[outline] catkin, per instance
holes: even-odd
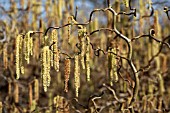
[[[21,74],[24,74],[25,70],[24,71],[24,66],[21,66]]]
[[[85,63],[84,59],[85,51],[85,46],[84,37],[82,37],[81,40],[80,44],[81,48],[81,60],[80,58],[81,61],[82,69],[85,69],[85,65],[84,61]]]
[[[50,74],[50,51],[49,46],[44,46],[42,50],[42,56],[41,54],[42,59],[41,57],[42,64],[42,68],[41,72],[43,80],[43,85],[45,93],[47,91],[47,87],[49,87],[51,79]]]
[[[65,63],[64,61],[65,67],[64,71],[65,75],[65,87],[64,91],[67,92],[68,92],[68,83],[70,75],[70,59],[65,59]]]
[[[20,46],[22,39],[22,35],[18,35],[16,39],[16,43],[15,41],[16,45],[15,43],[16,47],[16,79],[19,79],[20,75],[20,73],[21,67],[20,69],[21,65],[20,64],[21,60],[20,60],[22,55],[21,54],[21,48],[20,50],[21,44]]]
[[[56,108],[56,113],[58,113],[59,102],[60,100],[60,96],[56,95],[58,96],[54,97],[53,102]]]
[[[8,58],[7,47],[7,43],[5,43],[3,47],[3,60],[4,68],[7,69],[8,63]]]
[[[20,70],[21,74],[24,74],[25,71],[24,68],[23,55],[23,47],[24,41],[23,43],[24,39],[22,38],[20,38],[19,51],[20,52],[19,57],[20,65],[19,63],[20,67]]]
[[[90,39],[91,38],[87,37],[87,41],[86,54],[86,69],[87,81],[90,81]]]
[[[74,61],[75,65],[74,63],[74,81],[75,89],[76,97],[78,97],[80,85],[80,78],[79,65],[79,57],[80,56],[76,55]]]
[[[78,38],[80,42],[81,52],[80,56],[81,55],[80,59],[82,68],[83,69],[85,69],[84,59],[85,51],[85,39],[84,35],[85,37],[86,28],[83,28],[83,26],[79,26],[78,33]]]
[[[51,59],[51,63],[53,62],[53,65],[51,64],[54,68],[58,73],[59,69],[59,61],[60,59],[58,47],[58,35],[55,29],[54,31],[53,29],[51,38],[53,43],[54,43],[52,47],[53,54],[52,52],[51,54],[51,58],[54,58],[52,59]],[[53,55],[53,56],[52,57],[52,55]]]
[[[33,31],[28,31],[30,32],[26,33],[26,35],[24,39],[24,51],[25,59],[27,62],[28,65],[30,61],[30,56],[33,55],[33,37],[32,39],[31,34],[33,34]]]

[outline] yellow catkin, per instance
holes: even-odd
[[[20,65],[19,63],[20,67],[20,70],[21,74],[24,74],[24,69],[23,56],[23,40],[25,39],[21,38],[20,38],[19,51],[19,59]]]
[[[51,79],[50,74],[50,51],[49,46],[44,46],[42,50],[42,56],[41,54],[42,59],[41,57],[42,64],[42,68],[41,72],[43,80],[43,85],[45,93],[47,91],[47,87],[49,87]]]
[[[19,101],[19,87],[17,82],[15,82],[14,85],[14,99],[15,103],[18,103]]]
[[[85,69],[84,57],[85,53],[85,37],[84,37],[86,32],[86,28],[83,28],[83,26],[79,26],[78,33],[78,38],[80,42],[81,52],[80,56],[81,55],[80,59],[82,68],[83,69]]]
[[[51,80],[50,71],[50,52],[51,52],[48,46],[47,55],[47,73],[48,71],[47,76],[47,85],[49,88]]]
[[[52,65],[57,72],[59,71],[59,61],[60,59],[58,47],[58,34],[56,30],[53,30],[52,33],[51,37],[52,43],[54,43],[52,47],[52,52],[54,53],[51,53],[51,58],[53,58],[51,61],[51,63],[53,62],[54,63],[50,65]]]
[[[31,108],[33,97],[32,85],[30,83],[28,87],[29,91],[29,105]]]
[[[86,69],[87,81],[90,81],[90,39],[91,38],[87,37],[87,41],[86,54]]]
[[[16,43],[15,41],[16,45],[15,43],[16,47],[16,79],[19,79],[20,75],[20,42],[22,39],[22,35],[18,35],[16,39]]]
[[[21,74],[24,74],[25,73],[24,66],[21,66]]]
[[[76,96],[77,98],[79,94],[80,82],[80,78],[79,65],[79,57],[80,56],[76,55],[74,61],[74,80],[75,90]]]
[[[70,65],[70,59],[65,59],[65,63],[64,61],[65,67],[64,71],[65,75],[65,87],[64,91],[67,92],[68,92],[68,83],[70,75],[70,67],[71,63]]]
[[[51,51],[52,49],[51,54],[51,66],[54,66],[54,56],[55,52],[54,49],[56,49],[57,43],[56,43],[58,39],[57,40],[58,36],[57,38],[57,33],[55,29],[53,30],[52,31],[51,36],[51,40],[53,45],[51,47]],[[54,54],[53,55],[53,53],[54,53]]]
[[[54,56],[53,51],[50,51],[50,66],[53,67],[54,65]],[[53,47],[52,48],[53,50]]]
[[[80,58],[81,61],[82,69],[85,69],[85,62],[84,64],[85,60],[84,62],[85,49],[85,44],[84,37],[82,37],[81,40],[80,44],[81,46],[81,60]]]
[[[7,43],[5,43],[3,47],[3,60],[4,68],[7,69],[8,63],[8,58],[7,47]]]
[[[39,98],[39,83],[38,79],[35,79],[34,82],[34,98],[37,102]]]
[[[56,113],[58,113],[59,102],[60,100],[60,96],[56,95],[58,96],[54,97],[53,102],[56,108]]]
[[[24,38],[24,51],[25,59],[27,62],[28,65],[30,61],[30,57],[33,53],[33,37],[32,39],[31,34],[33,34],[33,31],[28,31],[30,32],[26,33],[26,36]]]

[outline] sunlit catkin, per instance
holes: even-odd
[[[80,62],[81,60],[82,69],[85,69],[85,62],[84,64],[85,60],[84,62],[85,49],[85,44],[84,37],[82,37],[81,40],[80,44],[81,48],[81,57]]]
[[[86,69],[87,81],[90,81],[90,39],[91,38],[87,37],[87,41],[86,52],[85,57],[86,55],[86,63],[85,61],[86,65]]]
[[[76,55],[74,61],[74,83],[75,89],[76,97],[78,97],[80,85],[80,78],[79,65],[79,57],[80,56]]]
[[[30,32],[26,33],[26,36],[24,38],[24,51],[25,59],[27,62],[28,65],[30,61],[30,56],[33,55],[33,37],[32,39],[31,34],[33,34],[33,31],[28,31]]]
[[[53,102],[56,108],[56,113],[60,112],[58,110],[58,109],[60,102],[60,96],[58,94],[55,98],[54,96]]]
[[[50,51],[49,46],[44,46],[42,50],[42,56],[41,54],[42,59],[41,57],[42,64],[42,68],[41,72],[43,80],[43,85],[45,93],[47,91],[47,87],[49,87],[51,79],[50,74]]]
[[[20,75],[21,65],[20,66],[21,62],[20,64],[21,60],[21,56],[22,57],[21,53],[21,49],[19,48],[23,45],[20,45],[23,37],[21,36],[23,35],[18,35],[16,39],[16,43],[15,41],[16,45],[15,43],[16,47],[16,79],[19,79]]]
[[[68,92],[68,83],[70,75],[70,59],[65,59],[64,63],[65,65],[64,73],[65,77],[65,86],[64,91],[67,92]]]
[[[53,30],[52,32],[52,36],[51,37],[53,45],[52,46],[52,50],[53,54],[52,52],[53,58],[52,60],[51,58],[51,63],[53,60],[53,65],[52,65],[57,72],[59,71],[59,61],[60,59],[58,47],[58,34],[56,30]],[[52,56],[51,57],[52,59]]]
[[[83,26],[79,26],[78,33],[78,38],[80,42],[81,51],[81,55],[80,53],[81,57],[80,58],[82,69],[85,69],[84,57],[85,53],[85,38],[86,28],[83,28]]]

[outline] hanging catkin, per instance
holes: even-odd
[[[85,53],[85,38],[86,28],[83,28],[83,26],[79,26],[78,33],[78,38],[80,43],[81,51],[80,57],[81,56],[80,58],[82,69],[85,69],[84,57]]]
[[[81,55],[80,53],[81,57],[80,61],[81,59],[81,62],[82,68],[85,69],[85,62],[84,64],[85,60],[84,62],[85,49],[85,41],[83,36],[81,39],[80,45],[81,47]]]
[[[74,81],[75,89],[76,97],[78,97],[80,85],[80,78],[79,65],[79,57],[80,56],[76,55],[74,61]]]
[[[41,54],[42,59],[41,57],[42,64],[42,68],[41,72],[43,80],[43,85],[45,93],[47,91],[47,87],[49,87],[51,79],[50,74],[50,51],[49,46],[44,46],[42,50],[42,56]]]
[[[86,52],[85,56],[86,54],[86,69],[87,81],[90,81],[90,39],[91,38],[87,37],[87,41]]]
[[[60,59],[58,47],[58,35],[56,30],[53,30],[52,32],[52,36],[51,37],[53,45],[52,44],[52,49],[51,58],[54,58],[52,59],[51,60],[51,64],[52,62],[54,63],[50,65],[53,66],[56,71],[58,72],[59,70],[59,61]]]
[[[68,92],[68,83],[70,75],[70,59],[65,59],[64,63],[65,65],[64,74],[65,72],[65,86],[64,91],[67,92]]]
[[[15,43],[16,47],[16,79],[19,79],[20,75],[21,67],[23,66],[21,65],[22,59],[22,53],[21,55],[22,51],[22,48],[21,50],[22,46],[22,42],[23,38],[22,35],[18,35],[16,39],[16,43],[15,41],[16,45]]]
[[[25,59],[27,62],[28,65],[30,61],[30,56],[33,55],[33,37],[32,39],[31,34],[33,34],[33,31],[28,31],[30,32],[26,33],[26,36],[24,38],[24,51]]]

